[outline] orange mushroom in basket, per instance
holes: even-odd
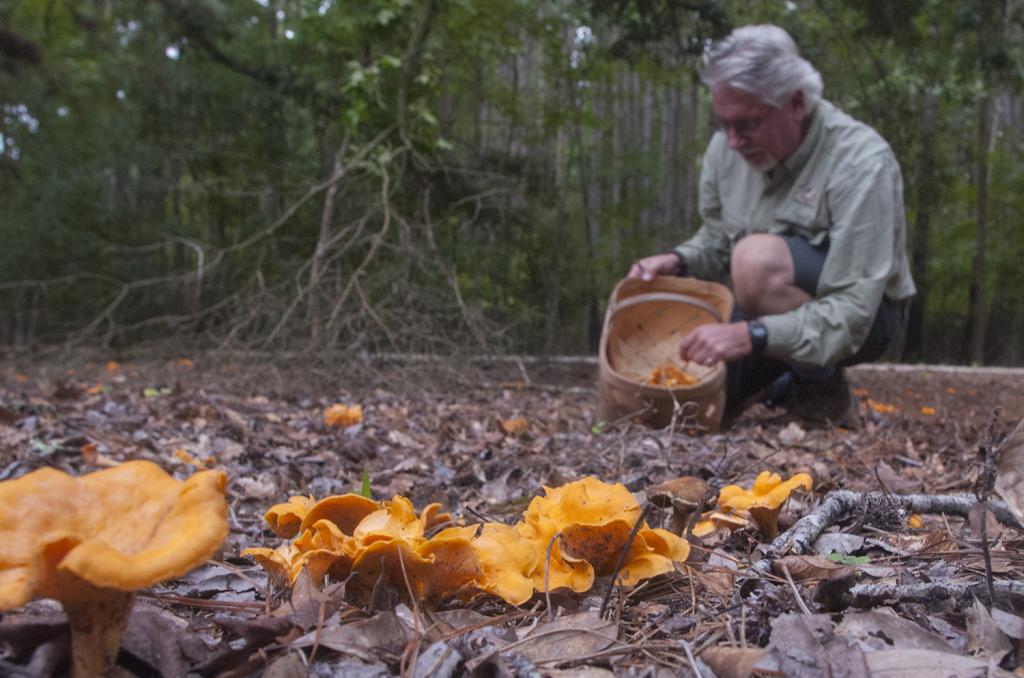
[[[20,607],[36,597],[60,600],[69,619],[72,645],[72,676],[104,676],[114,663],[137,590],[185,574],[213,555],[228,533],[227,510],[224,494],[227,478],[222,471],[202,471],[180,482],[149,461],[133,461],[76,478],[51,468],[41,469],[14,480],[0,482],[0,513],[8,518],[0,527],[0,611]]]
[[[801,488],[808,491],[812,490],[813,482],[811,476],[806,473],[798,473],[784,482],[779,474],[763,471],[756,478],[750,491],[736,485],[724,486],[719,493],[719,506],[731,512],[747,511],[758,527],[763,537],[768,540],[778,535],[778,516],[782,508],[796,489]]]
[[[675,388],[681,386],[690,386],[697,383],[698,377],[688,372],[681,370],[671,363],[663,363],[654,368],[644,379],[643,382],[650,385],[662,386],[668,388]]]

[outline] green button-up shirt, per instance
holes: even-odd
[[[767,173],[753,169],[739,154],[729,149],[726,137],[721,131],[713,136],[703,158],[699,192],[700,213],[703,223],[695,235],[675,249],[684,261],[687,275],[709,280],[727,281],[732,247],[742,236],[757,232],[806,237],[811,244],[830,243],[814,300],[791,311],[761,318],[768,331],[766,355],[797,364],[832,365],[856,352],[865,340],[884,295],[895,302],[916,294],[906,254],[906,231],[901,170],[890,147],[878,133],[823,100],[809,110],[809,124],[805,138],[791,156]]]

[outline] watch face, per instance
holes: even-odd
[[[767,340],[767,331],[764,325],[758,321],[749,321],[748,325],[751,342],[754,350],[759,351],[763,350],[766,346]]]

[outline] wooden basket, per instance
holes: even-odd
[[[628,419],[654,427],[666,427],[675,419],[679,428],[718,431],[724,410],[726,365],[720,362],[711,366],[702,366],[692,363],[682,364],[678,351],[682,337],[700,324],[729,321],[733,307],[733,297],[728,287],[691,278],[660,276],[650,282],[634,279],[625,279],[619,282],[612,293],[606,313],[599,349],[599,419],[612,422]],[[642,383],[655,367],[670,363],[698,377],[697,383],[688,386],[666,387]]]

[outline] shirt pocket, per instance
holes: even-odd
[[[738,210],[723,206],[722,215],[722,231],[731,243],[735,244],[738,240],[752,232],[750,215]]]
[[[774,217],[776,224],[785,235],[795,235],[805,238],[813,245],[820,245],[828,237],[829,225],[820,190],[813,187],[796,188],[789,197],[776,211]]]

